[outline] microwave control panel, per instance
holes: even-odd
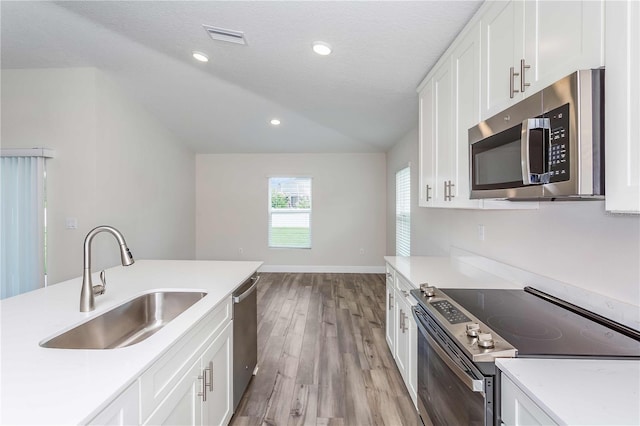
[[[547,151],[547,171],[549,172],[550,182],[559,182],[569,180],[570,176],[570,165],[569,126],[569,103],[550,111],[543,116],[549,118],[550,124],[549,141]]]

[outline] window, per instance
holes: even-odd
[[[42,149],[24,150],[3,150],[0,160],[0,194],[1,198],[0,227],[1,242],[0,281],[0,299],[17,295],[46,285],[45,230],[46,209],[45,204],[45,157],[53,156],[51,151]]]
[[[410,167],[406,167],[396,173],[396,256],[410,256]]]
[[[271,177],[269,181],[269,248],[311,248],[311,178],[305,177]]]

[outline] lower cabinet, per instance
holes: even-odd
[[[231,361],[231,353],[232,325],[228,324],[221,334],[217,336],[204,352],[201,358],[197,360],[167,397],[147,420],[144,424],[157,425],[226,425],[232,416]]]
[[[93,425],[130,425],[134,424],[157,425],[227,425],[233,413],[233,375],[232,355],[233,341],[232,303],[230,298],[211,311],[185,334],[180,338],[145,371],[135,382],[114,400],[89,423]]]
[[[531,425],[553,425],[557,424],[530,398],[512,381],[504,374],[502,374],[501,401],[501,414],[502,424],[508,426]]]
[[[394,279],[391,288],[388,280],[387,282],[386,339],[397,366],[415,406],[417,407],[417,325],[412,313],[412,305],[416,304],[409,292],[413,287],[396,272],[392,270]]]
[[[385,337],[391,352],[394,353],[395,339],[395,311],[394,303],[395,293],[395,288],[393,274],[387,271],[386,290],[386,314]]]
[[[91,425],[117,426],[134,425],[139,423],[139,414],[140,410],[139,399],[139,386],[137,381],[131,385],[89,423]]]

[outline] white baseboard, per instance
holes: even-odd
[[[381,274],[386,273],[385,266],[354,266],[310,265],[262,265],[258,271],[267,273],[272,272],[313,273],[360,273]]]

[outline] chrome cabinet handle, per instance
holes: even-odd
[[[393,298],[393,294],[391,293],[389,293],[388,304],[388,310],[391,310],[393,306],[392,303]]]
[[[521,59],[520,64],[520,71],[521,89],[520,89],[524,94],[525,88],[530,86],[530,83],[526,83],[525,74],[525,70],[530,69],[530,65],[526,65],[525,59]]]
[[[444,181],[444,200],[447,201],[451,201],[455,197],[452,192],[452,188],[456,186],[455,185],[451,180],[448,181]]]
[[[510,67],[510,98],[514,98],[514,94],[521,92],[517,89],[515,89],[515,76],[519,76],[520,74],[515,72],[515,68],[514,67]]]
[[[211,393],[213,390],[213,368],[212,361],[210,361],[209,366],[210,367],[205,368],[203,373],[204,377],[204,381],[205,387],[208,387],[208,389]],[[208,370],[210,379],[208,383],[207,382],[207,372]]]
[[[203,402],[206,402],[206,375],[204,370],[203,373],[203,374],[198,376],[198,380],[202,380],[202,391],[200,392],[198,392],[198,396],[201,396]]]
[[[427,202],[431,200],[430,192],[431,188],[430,185],[426,185],[426,200]]]

